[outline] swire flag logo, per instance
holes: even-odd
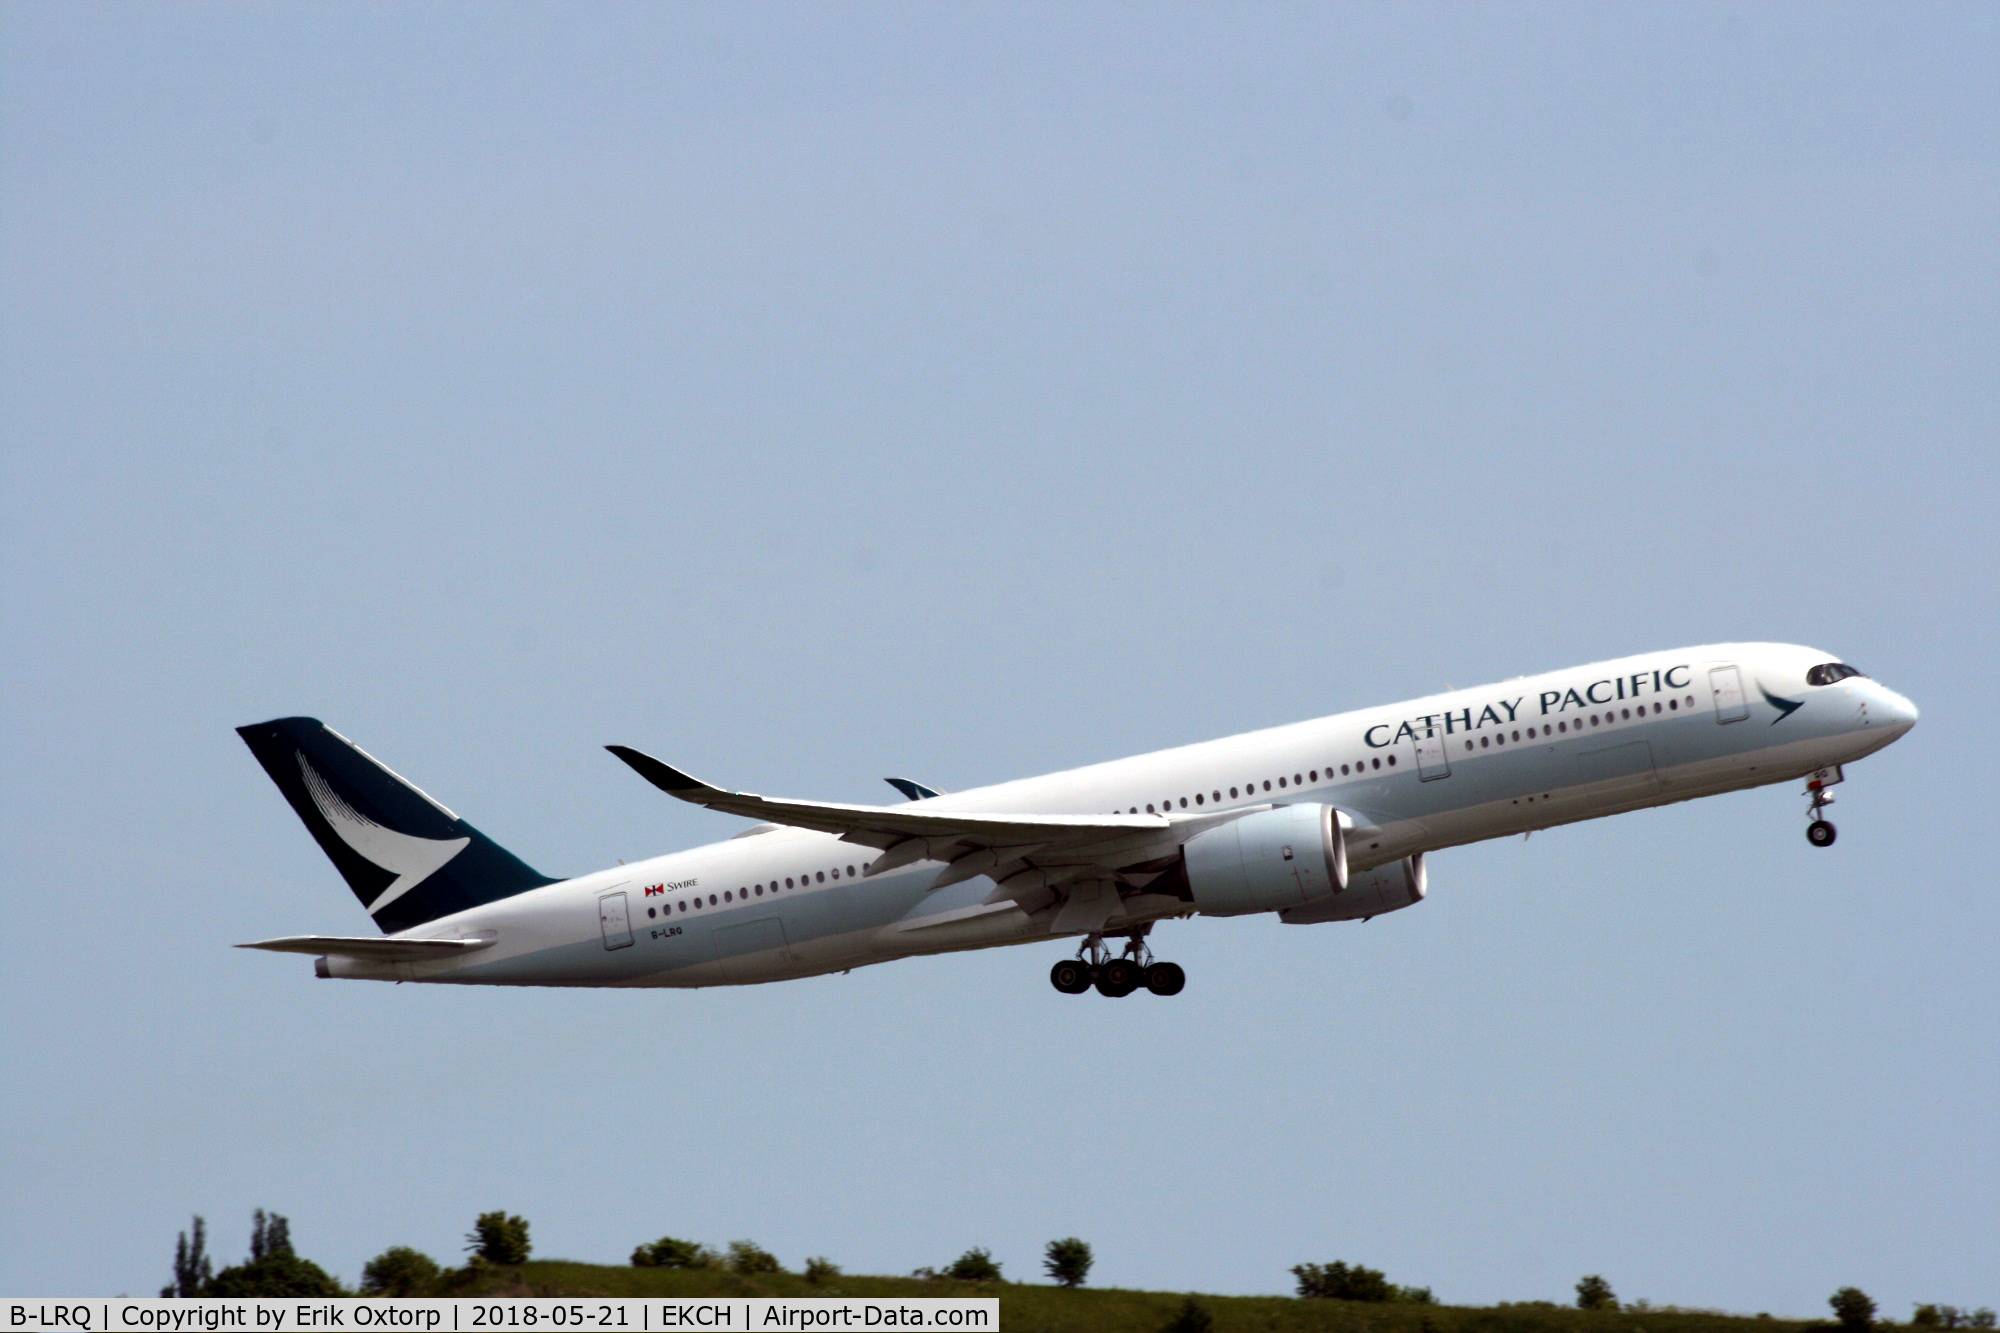
[[[665,891],[664,885],[657,884],[645,887],[644,895],[650,897],[650,896],[663,895]]]

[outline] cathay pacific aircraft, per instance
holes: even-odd
[[[325,724],[289,717],[238,731],[383,933],[365,937],[293,936],[241,946],[315,956],[318,977],[497,985],[684,987],[747,984],[810,976],[916,955],[1061,939],[1081,941],[1050,973],[1060,992],[1179,994],[1184,970],[1151,954],[1149,932],[1164,919],[1270,913],[1297,925],[1367,920],[1425,900],[1428,854],[1442,848],[1751,787],[1804,779],[1810,843],[1827,848],[1836,836],[1824,813],[1846,766],[1892,743],[1917,721],[1911,701],[1820,651],[1781,644],[1730,644],[1642,654],[946,795],[906,779],[889,779],[908,802],[873,806],[775,798],[710,785],[631,747],[609,750],[668,796],[758,821],[727,841],[562,880],[538,872]]]

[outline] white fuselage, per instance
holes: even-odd
[[[1789,644],[1726,644],[1646,654],[1333,716],[938,797],[908,808],[1053,814],[1172,813],[1184,833],[1201,829],[1188,817],[1309,801],[1338,809],[1353,870],[1359,873],[1420,852],[1800,777],[1862,758],[1899,737],[1916,719],[1910,702],[1865,676],[1812,686],[1805,673],[1829,655]],[[940,867],[930,862],[864,877],[876,850],[813,831],[763,826],[729,840],[581,876],[430,922],[399,938],[490,940],[489,946],[456,958],[390,963],[335,957],[322,963],[322,975],[478,984],[687,987],[781,980],[929,953],[1069,936],[1058,904],[992,903],[993,881],[979,877],[933,890]],[[1192,902],[1144,891],[1129,893],[1099,929],[1117,931],[1200,910]]]

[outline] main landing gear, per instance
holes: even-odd
[[[1051,970],[1050,981],[1059,992],[1077,995],[1094,986],[1100,994],[1117,999],[1143,988],[1161,997],[1177,994],[1185,987],[1185,971],[1177,964],[1154,960],[1145,943],[1143,930],[1128,934],[1122,953],[1112,957],[1101,934],[1090,934],[1073,959],[1061,960]]]
[[[1832,846],[1838,834],[1835,825],[1823,817],[1823,810],[1835,802],[1827,788],[1844,780],[1844,774],[1838,765],[1828,769],[1818,770],[1807,779],[1806,792],[1809,797],[1807,839],[1815,848]]]

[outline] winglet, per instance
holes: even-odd
[[[889,777],[884,779],[887,783],[900,792],[909,800],[914,801],[939,797],[942,793],[925,785],[906,778],[896,777]]]
[[[605,748],[656,787],[683,800],[700,803],[707,794],[721,794],[719,790],[644,753],[623,745],[607,745]]]

